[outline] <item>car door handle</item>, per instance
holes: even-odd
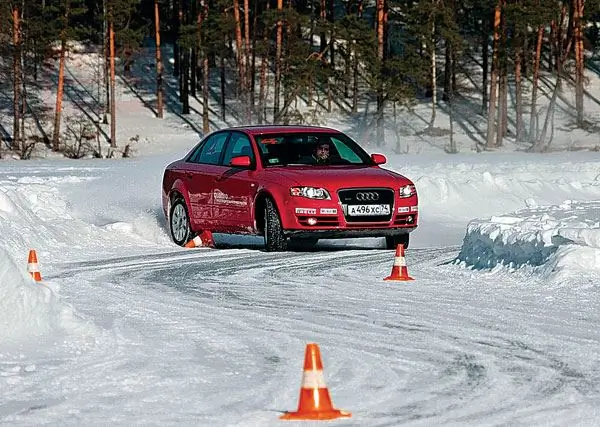
[[[194,174],[190,172],[188,172],[187,174],[186,172],[186,176],[188,179],[192,179],[194,176]]]

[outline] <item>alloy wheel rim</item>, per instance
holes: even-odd
[[[177,241],[183,241],[188,231],[188,226],[187,215],[184,208],[182,204],[179,204],[174,208],[171,220],[171,225],[172,231],[174,236]]]

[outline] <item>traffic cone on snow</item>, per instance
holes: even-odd
[[[37,282],[43,281],[42,280],[41,273],[40,273],[38,264],[37,255],[36,251],[32,249],[29,251],[27,268],[29,273],[33,279]]]
[[[390,275],[383,280],[388,281],[392,280],[397,281],[410,281],[414,279],[408,275],[408,273],[404,250],[404,245],[400,244],[397,247],[393,266],[392,271]]]
[[[204,230],[201,234],[195,237],[184,245],[186,248],[207,247],[214,248],[215,246],[214,240],[212,234],[209,230]]]
[[[323,366],[318,345],[314,343],[309,343],[306,347],[303,374],[299,400],[298,410],[295,412],[287,412],[279,418],[285,420],[330,420],[340,418],[349,418],[352,414],[334,408],[327,388],[324,380],[323,371]]]

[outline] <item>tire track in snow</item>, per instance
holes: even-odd
[[[117,287],[111,299],[123,298],[123,304],[135,309],[129,317],[140,322],[170,313],[160,323],[189,338],[190,321],[201,324],[204,346],[223,353],[231,365],[215,365],[224,371],[213,375],[226,375],[230,372],[247,372],[262,393],[253,397],[252,404],[279,410],[283,402],[296,401],[295,388],[283,395],[276,393],[281,384],[296,384],[298,372],[288,371],[289,363],[302,356],[295,353],[306,341],[319,341],[327,347],[329,388],[335,388],[337,402],[354,402],[353,411],[373,414],[370,425],[389,425],[400,421],[415,424],[445,423],[510,422],[552,420],[560,413],[563,422],[581,421],[593,398],[600,397],[595,335],[577,337],[580,325],[553,318],[554,310],[531,312],[529,308],[544,292],[543,284],[532,282],[526,287],[519,283],[520,276],[504,271],[476,272],[445,264],[457,254],[457,248],[407,250],[409,273],[417,280],[408,283],[382,282],[393,264],[393,251],[355,250],[274,254],[242,249],[211,251],[183,251],[71,264],[58,277],[94,275],[94,282]],[[162,301],[151,301],[140,309],[129,298],[139,296],[138,284],[163,296]],[[237,408],[234,399],[223,393],[223,409]],[[591,308],[580,315],[593,325],[598,319]],[[573,356],[576,348],[589,358],[585,362]],[[566,308],[572,306],[572,296],[562,293]],[[134,338],[142,344],[148,331]],[[259,349],[249,357],[249,349]],[[356,390],[362,390],[357,402]],[[517,410],[522,418],[514,418]]]

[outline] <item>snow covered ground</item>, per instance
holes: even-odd
[[[308,252],[264,253],[261,238],[216,235],[217,249],[182,249],[170,242],[160,204],[160,183],[164,166],[187,151],[196,141],[197,115],[183,121],[172,108],[163,121],[156,120],[131,89],[121,85],[118,92],[119,140],[127,142],[134,138],[132,159],[68,161],[46,152],[46,160],[0,162],[0,423],[10,425],[285,425],[278,415],[297,406],[305,344],[316,341],[322,349],[326,380],[335,406],[353,413],[350,419],[334,421],[333,425],[599,425],[600,388],[600,152],[586,150],[526,155],[508,141],[502,152],[474,154],[472,149],[483,128],[481,121],[465,110],[456,134],[460,155],[443,154],[448,137],[431,138],[417,133],[427,122],[426,110],[417,110],[412,119],[403,116],[388,137],[401,137],[400,156],[386,146],[387,166],[415,180],[420,196],[420,222],[406,255],[412,283],[383,282],[392,268],[393,256],[380,239],[327,240]],[[562,93],[553,149],[593,148],[598,145],[594,132],[571,131],[572,96]],[[331,116],[326,123],[350,132],[373,153],[363,126]],[[586,109],[589,119],[597,116],[600,80],[592,75]],[[33,282],[25,270],[29,248],[36,248],[43,282]],[[71,77],[81,78],[78,69],[86,63],[75,58],[70,65]],[[72,87],[66,109],[82,96]]]
[[[353,413],[353,418],[332,422],[337,425],[460,425],[503,424],[532,425],[597,425],[600,420],[600,355],[599,242],[600,158],[587,152],[538,155],[514,154],[391,156],[388,166],[415,179],[421,198],[421,223],[406,254],[410,273],[416,280],[409,283],[382,282],[393,264],[393,252],[385,250],[379,238],[322,242],[313,252],[263,253],[260,238],[217,236],[218,250],[177,248],[169,241],[160,206],[160,181],[163,167],[180,152],[124,160],[4,162],[0,174],[0,421],[12,425],[56,424],[279,425],[281,411],[296,410],[305,343],[320,343],[327,382],[335,406]],[[34,283],[25,272],[28,248],[37,249],[43,284]]]

